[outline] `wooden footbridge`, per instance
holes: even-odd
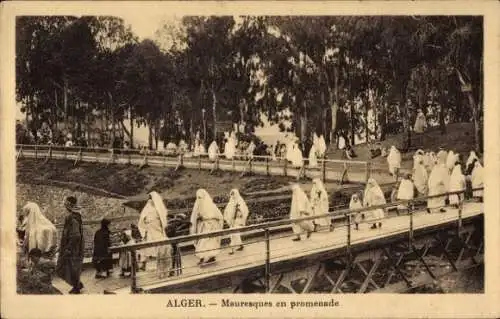
[[[348,180],[354,183],[364,183],[372,173],[371,163],[366,161],[323,159],[318,159],[318,166],[313,168],[306,164],[303,170],[292,167],[290,163],[283,158],[277,158],[269,156],[259,156],[255,155],[250,158],[246,155],[238,154],[231,159],[226,159],[224,154],[219,154],[217,160],[213,161],[208,158],[208,154],[202,154],[194,155],[190,153],[173,154],[133,149],[118,149],[71,147],[44,145],[24,145],[20,144],[15,146],[17,151],[16,159],[20,161],[23,157],[48,161],[54,159],[61,159],[72,160],[75,166],[82,162],[90,162],[108,164],[126,164],[141,167],[147,165],[158,167],[172,167],[177,168],[184,167],[193,169],[218,170],[259,174],[271,176],[312,177],[319,177],[324,180],[344,182]],[[304,159],[305,164],[309,159]]]
[[[280,293],[404,292],[451,272],[483,264],[484,239],[483,226],[484,207],[482,203],[471,199],[466,200],[458,207],[444,207],[445,211],[428,213],[422,205],[429,197],[412,200],[377,206],[388,211],[401,204],[409,208],[397,214],[389,212],[383,220],[364,220],[357,231],[353,225],[353,216],[370,210],[375,207],[352,210],[338,210],[327,213],[335,220],[335,230],[319,230],[297,242],[291,240],[295,237],[288,229],[291,224],[320,217],[316,216],[292,220],[282,220],[208,233],[170,238],[162,241],[112,247],[112,253],[132,253],[133,258],[144,248],[176,244],[189,244],[201,238],[212,237],[222,238],[237,232],[243,234],[258,233],[260,237],[244,241],[244,250],[229,254],[232,247],[226,245],[219,249],[216,263],[200,266],[193,250],[182,251],[182,265],[169,276],[160,278],[153,261],[148,262],[145,272],[133,266],[131,278],[119,278],[117,268],[110,278],[96,280],[91,270],[85,272],[82,277],[86,293],[253,293],[257,292]],[[55,280],[54,285],[62,290],[66,290],[60,280]],[[377,229],[370,228],[373,222],[382,222],[382,227]],[[284,227],[288,230],[280,232],[275,230]]]

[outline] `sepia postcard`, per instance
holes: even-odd
[[[496,318],[500,317],[499,156],[500,4],[493,1],[14,1],[0,4],[1,24],[0,94],[1,315],[6,318],[339,318]]]

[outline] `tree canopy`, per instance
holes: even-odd
[[[411,129],[417,107],[421,109],[445,131],[445,120],[474,121],[478,143],[482,103],[483,17],[464,16],[185,16],[176,27],[165,23],[159,26],[155,40],[139,40],[121,18],[107,16],[91,17],[52,16],[40,17],[17,17],[16,68],[17,97],[29,119],[29,130],[37,129],[44,121],[55,127],[61,122],[68,123],[67,129],[77,135],[93,134],[84,128],[97,118],[104,119],[112,134],[105,142],[114,143],[116,130],[122,129],[132,139],[134,125],[148,125],[150,132],[149,147],[157,147],[158,141],[181,137],[192,141],[197,130],[208,143],[217,137],[217,122],[226,121],[243,124],[248,133],[260,124],[260,115],[264,114],[275,124],[291,119],[296,134],[303,140],[309,138],[312,132],[322,133],[332,144],[340,134],[354,142],[355,137],[382,141],[389,132],[388,123],[400,122],[411,142]],[[131,123],[131,132],[126,129],[124,123],[128,119]]]

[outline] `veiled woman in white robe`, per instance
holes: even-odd
[[[324,185],[320,178],[313,178],[313,185],[310,192],[310,200],[312,208],[313,215],[323,215],[329,213],[329,201],[328,194]],[[331,217],[327,216],[323,217],[313,220],[315,224],[321,227],[327,227],[332,225],[331,221]]]
[[[412,200],[414,197],[414,189],[415,187],[412,181],[408,175],[405,175],[401,180],[399,187],[397,191],[397,197],[396,195],[397,200]],[[406,209],[408,208],[408,204],[402,204],[398,206],[398,209]]]
[[[449,188],[448,192],[465,191],[466,186],[466,182],[465,177],[462,172],[461,165],[458,163],[456,163],[454,168],[450,177]],[[459,194],[450,194],[449,199],[450,205],[453,205],[457,207],[460,205],[464,198],[464,193]]]
[[[232,159],[234,156],[236,152],[236,145],[234,140],[232,136],[230,134],[226,143],[225,142],[224,153],[226,159]]]
[[[413,172],[413,182],[420,196],[426,196],[428,192],[428,174],[426,168],[425,168],[422,160],[419,162],[415,163],[415,166]]]
[[[414,131],[417,133],[423,133],[425,130],[427,125],[426,118],[421,109],[420,111],[419,109],[414,126]]]
[[[451,174],[451,172],[453,169],[457,160],[457,156],[455,156],[459,154],[456,154],[452,151],[450,150],[447,155],[446,165]]]
[[[308,167],[311,168],[316,168],[318,167],[317,154],[318,152],[316,144],[313,144],[309,152],[309,156]]]
[[[22,210],[26,217],[24,244],[27,252],[34,248],[38,248],[44,253],[51,251],[55,251],[57,244],[57,230],[53,223],[44,216],[39,206],[33,202],[28,202],[23,208]]]
[[[479,161],[479,159],[475,152],[476,151],[471,151],[467,160],[465,168],[467,172],[470,168],[470,174],[471,174],[474,167],[470,167],[472,168],[469,167],[473,164],[474,160]]]
[[[212,161],[216,161],[217,157],[218,157],[219,149],[217,144],[216,141],[213,141],[210,145],[208,151],[208,155],[210,160]]]
[[[428,173],[430,173],[433,169],[437,162],[437,157],[435,153],[433,152],[429,152],[428,154],[427,152],[427,156],[424,160],[424,165]]]
[[[191,223],[190,234],[202,234],[222,230],[224,217],[219,209],[215,204],[207,191],[203,189],[199,189],[196,194],[196,200],[192,212],[190,221]],[[215,257],[220,253],[220,236],[199,239],[195,243],[195,256],[200,259],[199,264],[213,262],[215,261]]]
[[[395,146],[391,146],[389,154],[387,158],[389,169],[390,174],[396,177],[401,166],[401,155],[399,151]]]
[[[294,143],[291,150],[291,158],[292,166],[295,168],[301,168],[303,165],[303,157],[299,147],[297,143]]]
[[[311,204],[307,196],[298,184],[294,184],[292,187],[292,198],[290,212],[290,219],[295,219],[307,217],[312,215],[313,213]],[[308,233],[307,234],[307,238],[309,238],[312,231],[314,231],[314,224],[312,220],[298,222],[292,225],[293,233],[298,236],[292,240],[297,241],[301,239],[300,235],[304,232]]]
[[[319,136],[318,143],[318,152],[319,150],[318,157],[320,158],[324,158],[327,148],[325,140],[323,135],[322,134]]]
[[[478,188],[482,188],[484,187],[483,176],[483,167],[479,161],[476,161],[475,164],[473,171],[472,170],[471,181],[472,187],[473,189]],[[478,191],[473,191],[473,197],[480,199],[482,199],[484,191],[482,190],[476,190]]]
[[[386,200],[383,192],[378,184],[374,178],[370,178],[367,183],[364,193],[363,198],[363,206],[367,207],[386,204]],[[382,220],[385,215],[384,209],[380,208],[370,211],[366,212],[367,216],[371,214],[371,219],[373,220],[373,224],[371,228],[373,229],[377,228],[377,222],[379,229],[382,225]]]
[[[448,191],[449,185],[449,171],[446,165],[447,153],[445,152],[438,152],[438,163],[434,167],[429,176],[428,182],[428,186],[429,190],[428,196],[432,196],[445,193]],[[444,212],[445,201],[447,196],[441,196],[437,197],[428,199],[427,204],[428,211],[431,212],[439,210],[439,211]]]
[[[224,219],[231,228],[245,227],[249,213],[249,210],[247,205],[237,189],[231,189],[229,201],[224,210]],[[230,254],[233,254],[236,246],[240,246],[235,250],[239,251],[243,250],[244,246],[242,245],[241,234],[239,233],[233,233],[230,238],[231,242],[231,250]]]
[[[167,216],[168,212],[161,196],[156,192],[151,192],[149,195],[149,199],[141,212],[138,224],[138,228],[144,242],[152,242],[167,239],[166,233],[167,221]],[[139,251],[144,258],[142,268],[144,270],[146,266],[147,259],[150,259],[154,257],[157,259],[157,271],[161,278],[169,270],[171,246],[167,245],[148,248]]]
[[[360,198],[359,194],[356,193],[351,196],[350,204],[349,202],[349,208],[350,210],[359,209],[363,208],[363,204]],[[359,224],[360,224],[362,220],[362,216],[364,216],[364,213],[360,212],[358,212],[353,215],[353,222],[354,220],[356,230],[359,230]]]
[[[416,151],[413,157],[413,168],[415,168],[417,162],[424,161],[425,155],[424,151],[420,149]]]

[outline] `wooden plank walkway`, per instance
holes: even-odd
[[[149,289],[170,285],[177,285],[193,281],[200,281],[214,276],[260,266],[265,267],[265,241],[250,243],[245,243],[245,250],[229,255],[230,248],[222,248],[216,263],[201,267],[197,265],[198,259],[190,252],[182,255],[183,275],[164,279],[160,282],[157,278],[154,261],[149,263],[147,271],[137,273],[138,287]],[[290,235],[277,234],[271,237],[271,262],[275,264],[284,261],[346,247],[347,227],[337,227],[333,232],[323,231],[313,233],[311,237],[295,243]],[[407,233],[409,226],[409,215],[390,217],[383,221],[383,228],[374,230],[369,229],[370,223],[361,225],[359,231],[353,230],[351,234],[352,245],[371,242],[392,236],[399,233]],[[82,281],[85,286],[84,293],[91,294],[101,293],[105,290],[120,293],[130,293],[131,278],[118,278],[119,272],[117,268],[110,278],[95,280],[93,269],[88,269],[82,273]],[[445,213],[428,214],[423,210],[414,213],[414,229],[418,230],[450,222],[458,219],[458,210],[448,206]],[[465,218],[483,214],[483,203],[465,202],[461,216]],[[65,293],[70,288],[57,277],[54,281],[54,286]]]

